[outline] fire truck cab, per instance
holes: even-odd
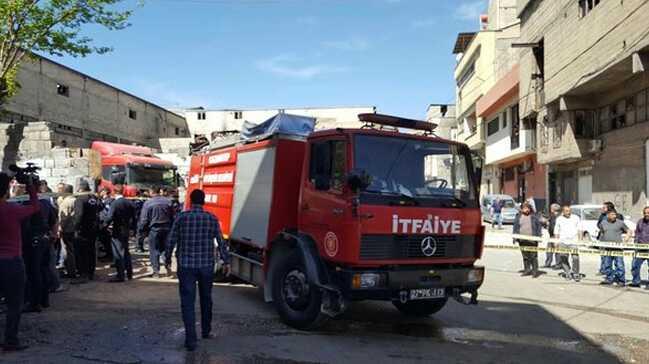
[[[229,239],[233,275],[263,288],[266,300],[274,303],[282,320],[295,328],[306,329],[316,326],[324,317],[341,314],[350,302],[360,300],[385,300],[393,302],[397,309],[408,315],[426,316],[441,310],[450,298],[473,304],[477,303],[477,291],[483,281],[484,269],[473,264],[482,254],[484,233],[478,204],[480,170],[466,145],[432,136],[434,125],[425,122],[375,114],[360,114],[359,119],[367,124],[363,129],[338,129],[312,132],[307,137],[277,134],[208,149],[192,157],[188,193],[199,187],[206,193],[206,209],[216,215]],[[420,134],[401,132],[405,128],[419,130]]]
[[[151,148],[140,146],[94,141],[90,148],[100,153],[102,172],[100,186],[108,188],[112,190],[113,184],[118,183],[124,185],[124,195],[128,197],[136,196],[137,192],[155,186],[177,187],[179,180],[175,166],[171,162],[155,157]]]

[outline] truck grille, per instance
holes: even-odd
[[[448,235],[432,235],[436,242],[436,248],[435,253],[431,256],[424,255],[421,248],[422,240],[429,236],[425,235],[363,235],[361,239],[360,256],[361,260],[409,259],[414,258],[428,259],[433,258],[449,258],[470,257],[474,256],[475,250],[475,237],[470,235],[466,236]]]

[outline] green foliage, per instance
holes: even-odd
[[[111,30],[119,30],[129,26],[128,20],[133,11],[123,9],[122,0],[0,0],[0,105],[3,99],[15,93],[17,85],[15,81],[18,64],[31,52],[58,55],[85,56],[92,53],[102,54],[110,51],[111,47],[94,45],[92,39],[83,35],[82,31],[90,25],[96,25]]]

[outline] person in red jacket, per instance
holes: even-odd
[[[0,289],[5,295],[7,303],[6,322],[3,350],[8,351],[25,350],[27,346],[21,345],[18,339],[18,330],[24,297],[25,283],[25,267],[21,252],[22,252],[21,222],[25,219],[40,211],[40,205],[37,194],[37,187],[32,183],[27,184],[30,197],[30,204],[24,206],[8,202],[9,194],[9,187],[12,177],[0,171],[0,235],[3,239],[0,239]]]

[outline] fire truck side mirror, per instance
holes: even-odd
[[[349,188],[353,193],[357,193],[366,189],[370,186],[371,182],[371,176],[363,170],[355,170],[348,174],[347,180],[347,184]]]

